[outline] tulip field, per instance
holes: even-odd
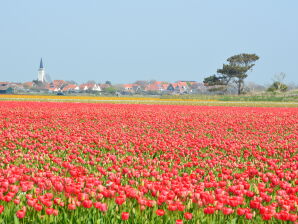
[[[101,223],[105,224],[124,223],[149,223],[160,224],[201,223],[298,223],[298,108],[233,107],[215,106],[160,105],[46,102],[33,102],[1,101],[0,106],[0,223],[8,224],[13,223]]]

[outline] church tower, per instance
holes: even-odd
[[[43,64],[42,58],[41,57],[40,64],[38,72],[38,81],[43,82],[47,81],[45,79],[45,70]]]

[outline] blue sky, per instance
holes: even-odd
[[[286,82],[293,82],[298,83],[298,0],[252,0],[248,1],[230,0],[211,0],[207,1],[193,0],[152,0],[148,1],[132,0],[113,0],[109,1],[93,0],[25,0],[2,0],[0,4],[0,81],[29,81],[36,79],[40,57],[43,57],[46,70],[53,79],[74,80],[80,82],[91,80],[99,82],[110,80],[114,83],[122,83],[153,79],[169,81],[184,80],[191,80],[202,81],[204,77],[214,74],[222,65],[228,57],[240,53],[256,53],[260,58],[247,80],[263,84],[269,84],[276,73],[282,72],[286,73]]]

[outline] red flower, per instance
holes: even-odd
[[[213,214],[215,211],[216,210],[215,207],[209,207],[211,206],[204,208],[204,213],[207,214]]]
[[[169,212],[170,211],[174,211],[177,210],[177,205],[173,204],[170,204],[168,207]]]
[[[104,203],[103,202],[99,208],[100,211],[105,212],[108,210],[107,204]]]
[[[26,211],[22,210],[19,210],[16,212],[16,216],[20,219],[24,218],[26,214]]]
[[[0,205],[0,215],[4,210],[4,206],[2,205]]]
[[[273,214],[265,213],[266,214],[262,214],[262,219],[265,220],[270,220],[272,218]]]
[[[237,214],[240,216],[244,215],[246,213],[246,209],[242,208],[238,208],[237,210]]]
[[[128,220],[129,218],[129,213],[127,212],[122,212],[121,216],[122,220]]]
[[[52,215],[54,210],[53,208],[46,208],[46,214],[48,215]]]
[[[84,200],[82,203],[83,207],[87,208],[91,208],[93,204],[91,200]]]
[[[37,203],[35,204],[33,205],[35,206],[33,206],[36,211],[41,211],[42,209],[42,205]]]
[[[289,220],[292,222],[294,222],[298,219],[298,215],[294,214],[290,214]]]
[[[74,204],[68,204],[68,209],[71,210],[75,210],[76,209],[76,205]]]
[[[165,215],[165,211],[161,209],[157,209],[159,210],[156,210],[156,214],[159,216],[161,216]]]
[[[58,215],[58,210],[54,209],[53,211],[53,215],[56,216]]]
[[[222,211],[224,215],[228,215],[233,213],[235,211],[231,208],[226,207],[222,208]]]
[[[245,218],[248,219],[252,219],[253,218],[253,214],[249,212],[247,213],[245,213]]]
[[[191,220],[193,215],[191,214],[193,213],[186,213],[188,212],[184,213],[184,215],[185,219],[190,220]]]
[[[116,198],[115,201],[118,205],[122,205],[125,201],[125,197],[120,196]]]
[[[20,199],[14,199],[14,203],[17,204],[21,203],[20,202]]]

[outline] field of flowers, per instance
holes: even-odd
[[[211,107],[203,106],[103,104],[38,102],[8,102],[0,102],[0,223],[165,223],[173,224],[180,223],[298,223],[298,108]]]

